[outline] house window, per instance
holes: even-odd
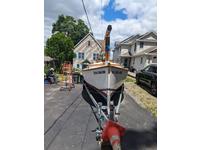
[[[84,59],[84,53],[79,52],[78,55],[78,59]]]
[[[144,44],[144,42],[140,42],[140,48],[143,48]]]
[[[141,57],[140,62],[141,65],[143,62],[143,57]]]
[[[98,60],[99,54],[97,53],[93,53],[93,60]]]
[[[80,68],[79,64],[77,64],[77,68]]]
[[[134,48],[134,52],[136,52],[136,44],[135,42]]]
[[[90,42],[89,40],[87,44],[89,47],[91,43]]]

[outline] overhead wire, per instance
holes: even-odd
[[[83,8],[85,12],[88,23],[91,33],[93,34],[92,28],[90,22],[87,12],[85,5],[84,0],[82,0]]]

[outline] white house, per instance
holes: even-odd
[[[100,54],[101,50],[101,40],[96,40],[91,33],[88,33],[87,35],[74,46],[74,53],[76,53],[76,58],[73,59],[73,67],[76,68],[82,69],[83,67],[84,62],[91,63],[95,62],[98,58]]]
[[[157,63],[157,34],[154,32],[148,32],[140,36],[139,34],[130,37],[120,42],[116,42],[115,45],[115,47],[113,51],[113,58],[114,62],[117,62],[123,65],[131,70],[140,70],[144,68],[147,65],[151,63]]]

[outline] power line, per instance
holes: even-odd
[[[84,2],[84,0],[82,0],[83,7],[86,15],[89,26],[90,29],[92,33],[93,35],[93,33],[89,19],[86,9]]]
[[[101,29],[103,27],[102,22],[102,13],[101,15],[102,7],[102,0],[101,0],[101,4],[100,13],[100,17]],[[102,38],[103,36],[103,31],[102,33]]]

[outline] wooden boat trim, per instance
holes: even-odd
[[[103,66],[98,66],[90,68],[86,68],[82,70],[84,71],[88,71],[97,69],[102,68],[106,68],[108,67],[113,68],[111,67],[115,68],[120,69],[127,71],[129,70],[125,68],[123,68],[120,66],[109,65],[105,65]]]

